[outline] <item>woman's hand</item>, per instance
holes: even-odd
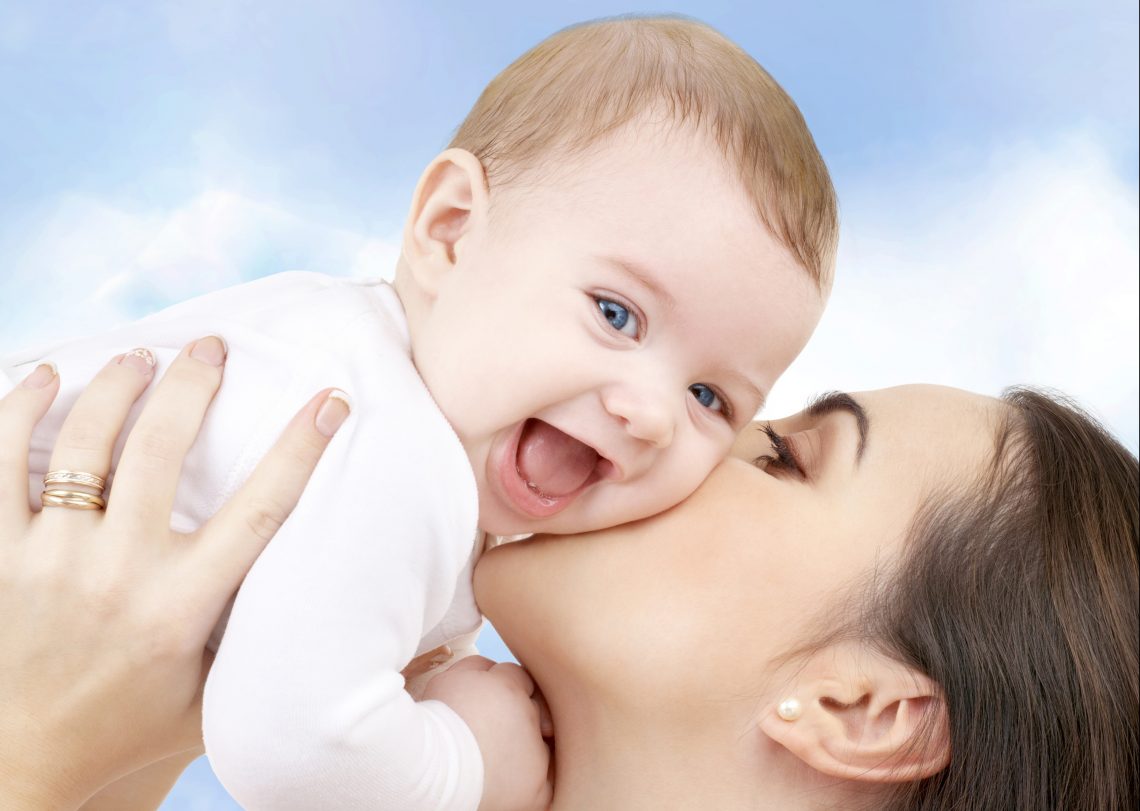
[[[181,466],[222,378],[225,350],[218,338],[208,337],[189,345],[172,364],[131,431],[103,511],[48,507],[34,515],[27,504],[29,435],[58,392],[58,378],[50,366],[41,366],[0,403],[0,688],[0,808],[76,808],[102,786],[151,762],[200,748],[200,690],[213,656],[204,647],[226,604],[259,553],[291,511],[332,434],[349,414],[346,402],[327,390],[317,395],[296,416],[238,494],[207,524],[188,536],[168,528]],[[96,377],[76,403],[61,430],[49,468],[108,476],[113,446],[131,407],[153,377],[153,362],[145,350],[113,359]]]

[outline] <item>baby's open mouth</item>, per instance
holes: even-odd
[[[531,418],[525,423],[518,444],[516,456],[516,470],[528,489],[542,498],[552,500],[572,494],[579,490],[591,480],[601,458],[594,449],[543,421]]]

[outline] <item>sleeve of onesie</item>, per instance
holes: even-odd
[[[457,576],[469,557],[477,519],[473,480],[462,449],[399,346],[365,294],[310,274],[287,274],[186,303],[110,333],[4,359],[0,387],[10,388],[41,360],[56,362],[64,389],[33,438],[30,492],[34,503],[63,417],[90,378],[114,355],[142,345],[156,352],[160,374],[186,342],[213,332],[226,338],[230,348],[225,381],[185,464],[172,524],[185,532],[200,526],[239,486],[296,410],[321,387],[338,386],[354,398],[353,414],[333,439],[297,508],[252,569],[237,599],[204,696],[204,728],[211,762],[225,786],[246,809],[476,809],[482,794],[482,759],[472,733],[455,713],[439,702],[414,702],[404,690],[400,670],[412,657],[422,635],[445,614]]]
[[[474,736],[453,710],[436,701],[415,702],[405,691],[401,670],[413,656],[422,636],[439,622],[451,601],[457,577],[468,561],[476,531],[478,498],[466,454],[416,374],[404,346],[395,351],[377,320],[365,317],[338,334],[305,377],[308,391],[339,384],[353,397],[354,411],[329,446],[296,510],[252,568],[238,594],[205,690],[203,709],[207,755],[222,784],[247,811],[476,809],[482,796],[483,764]]]

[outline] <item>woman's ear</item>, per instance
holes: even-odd
[[[451,147],[434,158],[422,174],[413,197],[411,209],[404,229],[402,252],[410,271],[411,281],[429,298],[434,297],[442,280],[455,265],[465,239],[486,220],[489,196],[484,168],[474,154]]]
[[[936,683],[911,667],[870,652],[858,644],[842,643],[816,655],[798,674],[782,699],[764,709],[758,725],[765,734],[820,773],[837,778],[869,782],[910,782],[934,775],[946,767],[951,757],[947,708]]]

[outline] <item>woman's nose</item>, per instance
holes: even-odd
[[[672,405],[663,393],[645,390],[639,391],[630,386],[614,387],[603,395],[604,408],[613,416],[621,421],[626,431],[632,436],[659,448],[667,447],[672,442],[675,426]]]

